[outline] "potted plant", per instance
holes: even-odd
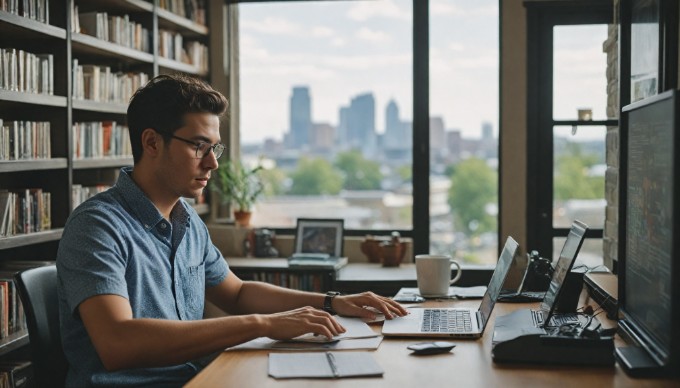
[[[241,162],[228,160],[226,161],[221,161],[218,168],[214,172],[214,176],[211,182],[211,187],[219,194],[223,204],[230,204],[234,205],[234,218],[237,224],[243,226],[248,226],[252,212],[252,207],[264,188],[263,184],[259,178],[258,173],[263,167],[259,165],[251,169],[244,166]]]

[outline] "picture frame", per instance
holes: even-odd
[[[343,251],[344,223],[344,219],[323,219],[301,218],[297,220],[294,250],[295,253],[321,253],[336,257],[341,257]]]

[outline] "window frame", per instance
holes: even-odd
[[[402,236],[413,238],[413,255],[429,253],[430,247],[429,183],[430,173],[430,141],[429,78],[430,64],[429,41],[429,0],[412,0],[413,23],[412,42],[412,67],[413,119],[412,134],[413,138],[412,163],[413,172],[412,191],[413,198],[412,215],[412,230],[398,230]],[[230,159],[238,159],[240,151],[238,115],[238,56],[238,3],[266,3],[272,0],[227,0],[223,18],[226,24],[224,38],[227,43],[223,49],[224,63],[228,65],[225,69],[230,100],[230,123],[222,128],[223,137],[229,140],[228,149]],[[479,265],[464,265],[467,274],[460,283],[461,286],[469,286],[487,284],[493,272],[493,267]],[[344,231],[344,235],[359,237],[367,235],[390,234],[394,229],[386,230],[372,229],[368,230],[352,229]],[[282,235],[295,235],[295,227],[289,228],[270,228],[276,233]],[[284,0],[289,2],[310,1],[335,1],[333,0]],[[498,234],[500,242],[500,211],[498,212]],[[502,4],[499,0],[499,25]],[[501,189],[499,183],[499,211],[501,204],[500,197]],[[416,174],[415,171],[425,171],[425,174]],[[501,175],[499,166],[498,183]],[[503,245],[499,243],[498,253]],[[500,153],[500,140],[498,145]]]
[[[527,249],[536,250],[544,257],[553,257],[553,238],[566,238],[569,232],[568,227],[554,228],[552,215],[554,199],[554,126],[619,126],[619,119],[612,119],[587,121],[573,120],[554,120],[553,112],[553,27],[563,25],[614,24],[613,13],[614,6],[612,0],[580,0],[565,2],[525,2],[527,9],[527,82],[528,86],[527,103],[527,180],[527,192]],[[591,239],[603,239],[604,228],[589,228],[584,237]]]

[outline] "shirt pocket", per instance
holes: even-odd
[[[185,302],[185,306],[188,317],[190,320],[202,318],[204,307],[205,285],[205,264],[203,263],[199,265],[188,267],[187,277],[183,283],[183,291]]]

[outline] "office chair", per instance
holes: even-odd
[[[57,291],[57,272],[55,264],[29,269],[15,274],[15,282],[24,308],[29,335],[30,348],[35,378],[38,387],[60,387],[64,385],[68,366],[66,358],[63,352],[61,340]]]

